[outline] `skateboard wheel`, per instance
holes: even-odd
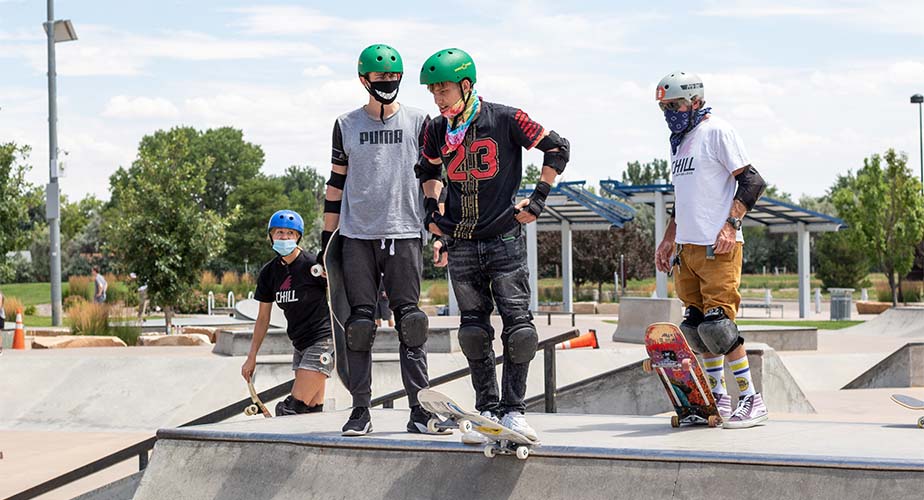
[[[323,271],[323,267],[319,264],[315,264],[315,265],[311,267],[310,271],[312,276],[316,277],[320,277],[321,276]]]
[[[529,455],[529,448],[525,446],[520,446],[516,448],[516,457],[521,460],[525,460]]]
[[[432,418],[428,420],[427,424],[427,428],[430,433],[436,434],[439,430],[437,427],[438,420],[436,418]]]
[[[496,455],[496,450],[493,444],[490,444],[485,447],[483,451],[484,455],[488,458],[494,458]]]
[[[255,405],[250,405],[246,407],[244,411],[245,415],[250,416],[256,415],[259,411],[258,407]]]
[[[918,427],[924,429],[924,417],[920,417],[917,422]]]
[[[679,428],[680,426],[680,417],[677,415],[673,415],[671,418],[671,426],[674,428]]]
[[[467,433],[472,431],[473,427],[472,423],[468,420],[461,420],[457,423],[459,424],[459,428],[462,433]]]
[[[707,423],[708,423],[708,427],[715,427],[719,426],[722,422],[722,420],[720,416],[714,415],[709,415]]]
[[[646,359],[644,360],[643,361],[642,368],[644,372],[648,373],[652,372],[652,368],[651,361],[650,359]]]
[[[688,371],[691,369],[691,365],[692,365],[690,358],[686,358],[682,360],[681,364],[684,370]]]
[[[330,354],[325,352],[320,355],[320,360],[321,364],[325,365],[329,365],[332,361],[332,358]]]

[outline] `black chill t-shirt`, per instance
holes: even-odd
[[[514,219],[515,197],[520,185],[522,174],[522,150],[533,148],[543,136],[544,128],[519,109],[482,100],[480,112],[468,128],[463,142],[452,153],[448,149],[445,141],[447,118],[440,116],[430,121],[424,137],[423,155],[430,160],[441,159],[446,171],[448,193],[445,214],[436,221],[441,231],[455,238],[470,239],[485,239],[504,233],[520,223]]]
[[[287,334],[296,349],[302,350],[321,339],[331,336],[331,326],[326,294],[326,280],[322,277],[313,277],[309,269],[316,263],[316,258],[301,250],[299,254],[292,263],[287,265],[282,257],[278,256],[264,265],[259,274],[254,298],[260,302],[275,302],[283,311],[288,323]]]

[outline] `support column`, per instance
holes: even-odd
[[[561,248],[562,270],[562,282],[563,312],[573,312],[573,293],[572,289],[573,281],[572,250],[571,226],[570,222],[566,220],[562,220],[561,225]]]
[[[798,291],[799,313],[800,318],[806,318],[809,312],[810,302],[810,274],[811,270],[810,259],[810,235],[805,223],[799,222],[797,226],[798,277]]]
[[[660,191],[654,192],[655,200],[655,251],[657,251],[657,247],[664,235],[666,227],[666,205],[664,199],[664,193]],[[658,298],[668,298],[667,278],[667,274],[656,270],[656,293]]]
[[[529,273],[530,295],[530,302],[529,309],[532,311],[538,311],[538,249],[537,232],[538,230],[537,221],[526,225],[527,249],[527,261]]]

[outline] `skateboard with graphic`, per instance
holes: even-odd
[[[647,372],[655,372],[666,391],[676,413],[671,419],[671,426],[676,428],[684,424],[696,424],[717,427],[722,423],[710,385],[697,359],[678,326],[671,323],[653,323],[646,329],[645,342],[646,350],[649,356],[643,363],[643,370]]]
[[[910,396],[898,394],[892,394],[891,399],[898,404],[906,408],[913,410],[924,410],[924,401],[915,398]],[[918,418],[917,423],[917,427],[924,429],[924,416]]]
[[[522,460],[528,458],[532,447],[540,445],[539,441],[533,440],[515,431],[485,417],[476,412],[464,409],[449,397],[439,392],[428,389],[423,389],[418,394],[419,403],[425,409],[448,420],[444,423],[433,417],[428,423],[428,430],[435,432],[440,429],[458,428],[463,432],[474,430],[486,436],[491,442],[486,445],[483,451],[486,457],[492,458],[499,454],[511,454]]]
[[[244,411],[245,415],[251,416],[262,413],[265,418],[272,418],[272,415],[265,405],[259,398],[255,389],[252,381],[247,383],[248,388],[251,398],[253,404],[246,407]]]
[[[349,367],[347,357],[347,348],[345,324],[350,314],[350,307],[345,290],[342,255],[343,240],[338,229],[334,231],[324,252],[324,269],[327,275],[327,290],[332,328],[336,372],[340,380],[346,387],[350,387],[349,380]]]

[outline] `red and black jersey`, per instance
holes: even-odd
[[[514,217],[515,197],[520,185],[522,174],[522,150],[533,148],[543,136],[544,130],[540,124],[532,120],[523,110],[482,100],[479,113],[468,128],[464,140],[455,151],[449,151],[445,140],[447,119],[441,116],[431,120],[424,138],[423,156],[432,160],[441,159],[446,169],[447,191],[445,215],[437,217],[435,221],[442,232],[455,238],[468,239],[485,239],[504,233],[519,224]]]

